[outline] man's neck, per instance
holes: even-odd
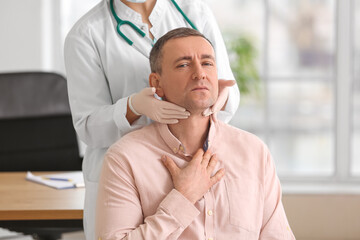
[[[204,142],[206,139],[208,134],[210,123],[210,117],[205,117],[200,114],[193,114],[188,118],[183,120],[179,120],[179,123],[175,124],[168,124],[169,129],[174,136],[179,139],[184,146],[187,154],[193,155],[198,149],[203,147]]]

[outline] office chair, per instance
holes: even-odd
[[[79,156],[78,144],[75,131],[73,127],[68,99],[66,81],[61,75],[53,73],[35,72],[24,72],[20,73],[10,73],[0,74],[0,171],[50,171],[81,170],[81,160]]]
[[[65,78],[58,74],[42,72],[21,72],[19,73],[4,73],[0,74],[0,171],[60,171],[81,170],[81,166],[82,160],[79,156],[78,144],[76,134],[72,122],[67,92],[67,86]],[[57,239],[61,237],[61,233],[71,231],[82,229],[82,226],[70,226],[56,223],[52,226],[50,222],[40,222],[36,223],[30,222],[21,223],[17,227],[15,223],[8,226],[11,230],[18,231],[28,234],[36,234],[42,239]],[[40,224],[42,227],[36,227]],[[4,226],[4,222],[0,223]]]

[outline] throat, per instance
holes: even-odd
[[[144,19],[143,18],[143,22],[147,24],[148,26],[149,33],[148,31],[149,34],[149,36],[153,41],[154,39],[154,37],[150,30],[151,30],[152,26],[152,25],[148,18]]]
[[[210,117],[202,117],[197,118],[191,117],[185,120],[180,120],[179,123],[175,124],[168,125],[169,129],[172,133],[184,146],[187,154],[194,155],[199,148],[203,149],[203,145],[207,137],[209,132],[210,122]]]
[[[155,6],[156,2],[156,0],[148,0],[144,3],[132,3],[125,0],[121,0],[122,2],[136,12],[140,14],[142,18],[142,22],[147,24],[148,26],[149,32],[149,36],[153,41],[154,37],[150,30],[152,27],[152,25],[149,19],[149,17],[151,14]]]

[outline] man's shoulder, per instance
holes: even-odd
[[[139,129],[133,131],[127,134],[114,143],[109,149],[108,152],[121,152],[126,153],[134,151],[136,149],[140,151],[140,149],[147,145],[152,143],[153,142],[158,140],[158,134],[159,136],[155,123],[150,124]]]
[[[244,130],[220,121],[217,122],[218,128],[218,134],[221,134],[222,136],[226,136],[227,139],[232,139],[238,141],[264,146],[266,144],[259,137],[254,134]]]
[[[157,130],[156,123],[153,123],[133,131],[127,134],[118,140],[115,144],[115,145],[119,145],[138,144],[142,144],[145,142],[151,141],[153,137],[154,138],[155,138],[157,134]]]

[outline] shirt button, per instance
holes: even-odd
[[[213,211],[212,210],[208,210],[208,212],[207,212],[209,216],[212,216],[213,215]]]
[[[174,147],[173,150],[175,152],[177,152],[178,149]]]
[[[209,239],[208,237],[208,240],[212,240],[214,239],[210,237]]]

